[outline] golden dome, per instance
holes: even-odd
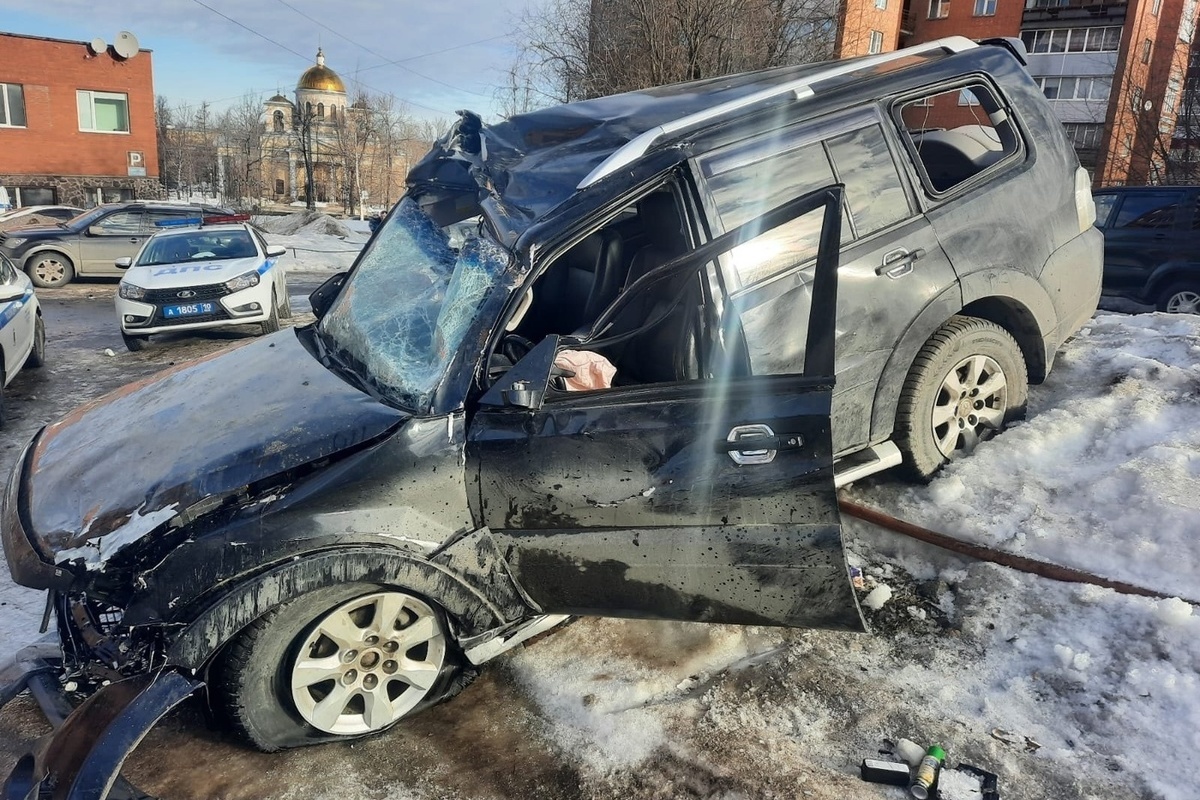
[[[345,93],[345,86],[340,77],[333,71],[325,66],[323,52],[319,48],[316,59],[316,65],[311,67],[302,74],[297,85],[296,90],[308,90]]]

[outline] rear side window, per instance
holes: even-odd
[[[842,242],[866,237],[912,216],[910,203],[880,125],[874,124],[781,151],[789,134],[737,145],[701,163],[723,229],[729,230],[793,198],[835,182],[846,183],[846,207],[843,213]],[[731,251],[729,257],[739,284],[745,286],[764,281],[815,259],[823,218],[819,211],[805,215]]]
[[[1139,192],[1125,196],[1121,205],[1119,211],[1111,227],[1115,229],[1161,229],[1173,227],[1182,195],[1178,192]]]
[[[970,183],[978,176],[1017,156],[1022,149],[1021,141],[1007,112],[1003,110],[993,90],[981,81],[905,101],[897,110],[896,119],[927,190],[934,196],[944,195]]]

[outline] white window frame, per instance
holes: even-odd
[[[883,52],[883,32],[876,30],[870,30],[869,37],[868,54],[878,54]]]
[[[24,98],[24,84],[0,82],[0,108],[2,108],[4,113],[4,122],[0,122],[0,127],[7,128],[26,128],[28,123],[28,113]],[[12,115],[8,98],[8,86],[18,86],[21,90],[22,114],[26,124],[18,125],[12,123]]]
[[[978,17],[991,16],[995,16],[997,7],[997,0],[975,0],[974,16]]]
[[[949,0],[929,0],[928,19],[944,19],[948,17],[949,13]]]
[[[127,93],[122,93],[80,89],[76,91],[77,99],[77,115],[82,101],[86,97],[91,113],[90,127],[85,127],[85,120],[80,116],[78,122],[80,132],[125,135],[129,135],[131,131],[131,126],[129,99]],[[104,100],[122,100],[125,105],[125,122],[127,126],[126,130],[107,131],[95,128],[95,102],[96,98]]]
[[[875,8],[879,10],[887,10],[887,4],[888,0],[875,0]]]

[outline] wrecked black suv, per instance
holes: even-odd
[[[140,728],[202,686],[216,715],[266,751],[378,731],[461,688],[479,664],[573,613],[862,630],[844,562],[834,487],[835,456],[843,481],[901,460],[920,477],[1022,413],[1027,381],[1043,378],[1059,345],[1093,311],[1099,290],[1101,243],[1087,182],[1050,109],[1010,48],[948,39],[897,53],[702,81],[537,111],[488,127],[470,113],[410,172],[408,189],[347,275],[335,276],[311,297],[318,321],[126,387],[42,430],[25,450],[8,486],[3,512],[4,551],[17,582],[50,590],[67,678],[83,686],[112,681],[79,708],[54,740]],[[96,781],[124,755],[89,767],[51,747],[23,763],[27,780]]]

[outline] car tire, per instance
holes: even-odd
[[[1160,293],[1156,305],[1159,312],[1200,314],[1200,282],[1190,281],[1183,281],[1171,284],[1164,291]]]
[[[275,291],[272,289],[269,317],[261,323],[262,334],[269,334],[280,331],[278,302]]]
[[[952,458],[969,453],[979,441],[989,438],[1025,415],[1028,390],[1028,377],[1025,360],[1017,343],[1007,331],[988,320],[956,315],[935,332],[918,353],[903,385],[896,415],[895,441],[904,455],[903,469],[912,480],[927,481]]]
[[[35,317],[35,325],[33,343],[29,356],[27,358],[26,365],[31,368],[39,368],[45,365],[45,328],[43,319],[40,314]]]
[[[6,419],[6,409],[5,386],[7,381],[7,377],[1,365],[0,368],[0,428],[4,427]],[[0,364],[2,364],[3,354],[4,353],[0,352]]]
[[[143,350],[149,340],[149,336],[134,336],[122,332],[122,338],[127,349],[132,352],[137,352]]]
[[[285,288],[284,296],[279,304],[279,317],[282,319],[292,319],[293,315],[292,309],[290,303],[290,297],[287,293]]]
[[[75,276],[75,269],[72,261],[65,255],[55,252],[43,252],[31,256],[26,262],[26,271],[35,287],[40,288],[56,288],[69,284]]]
[[[358,738],[386,730],[408,716],[456,694],[473,679],[477,671],[466,663],[449,634],[444,612],[433,602],[402,589],[362,583],[340,585],[317,590],[285,603],[251,623],[220,654],[213,670],[214,708],[250,745],[267,752],[341,739]]]

